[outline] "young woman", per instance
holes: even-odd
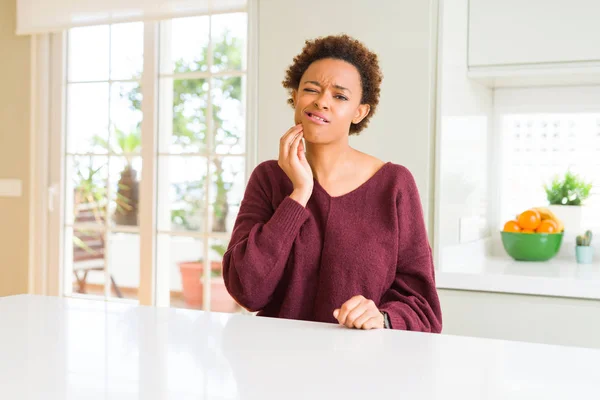
[[[229,292],[243,306],[264,316],[338,323],[347,327],[363,329],[386,328],[440,333],[442,326],[440,305],[435,285],[431,250],[427,237],[419,194],[412,174],[403,166],[380,160],[350,147],[349,135],[361,133],[377,109],[382,78],[377,55],[346,34],[309,40],[287,71],[283,85],[290,93],[289,103],[295,111],[295,124],[280,139],[279,159],[261,163],[252,173],[239,211],[228,249],[223,258],[224,279]]]

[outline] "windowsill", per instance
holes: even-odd
[[[504,257],[487,257],[473,260],[466,258],[464,262],[441,263],[440,268],[436,270],[436,284],[439,289],[450,289],[548,296],[590,299],[600,300],[600,264],[597,260],[591,264],[581,264],[565,259],[553,259],[546,262],[520,262]]]

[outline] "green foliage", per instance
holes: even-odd
[[[198,215],[203,213],[204,195],[204,181],[195,181],[193,182],[185,182],[175,185],[175,196],[173,204],[176,208],[171,209],[171,222],[176,225],[185,229],[193,231],[202,229],[199,223]]]
[[[73,236],[73,243],[78,247],[90,254],[98,254],[98,251],[95,250],[90,247],[82,240],[78,237],[74,235]],[[81,232],[79,233],[84,233],[85,235],[85,232]]]
[[[104,224],[103,216],[106,206],[106,188],[100,173],[106,166],[105,164],[93,169],[91,165],[92,158],[90,155],[90,166],[86,167],[82,166],[78,158],[74,160],[74,166],[76,177],[78,184],[75,189],[74,198],[74,218],[76,218],[80,208],[86,208],[92,212],[94,219],[97,224]],[[89,253],[95,253],[95,250],[91,249],[88,245],[75,235],[73,235],[73,244],[78,247]],[[87,234],[88,232],[79,230],[79,234]]]
[[[126,156],[127,163],[130,165],[132,161],[130,154],[138,152],[141,148],[141,131],[138,129],[129,133],[126,133],[115,127],[114,130],[114,145],[109,144],[107,140],[98,135],[92,136],[92,145],[98,146],[108,150],[117,155],[122,155]]]
[[[196,151],[207,150],[209,83],[207,79],[177,79],[173,80],[173,127],[171,144]],[[241,138],[222,116],[222,104],[216,98],[222,101],[235,100],[242,102],[242,78],[238,76],[213,77],[212,86],[212,116],[215,144],[225,140],[232,145],[237,144]],[[205,176],[200,181],[178,184],[175,188],[176,196],[171,214],[172,223],[187,230],[199,230],[197,216],[203,213],[204,206],[203,201]],[[241,70],[244,51],[244,42],[226,31],[213,45],[213,66],[220,70]],[[233,183],[224,179],[224,170],[221,159],[213,158],[214,168],[213,182],[216,188],[216,198],[213,207],[213,232],[223,232],[227,230],[225,225],[229,210],[228,193]],[[197,71],[208,72],[208,48],[204,47],[194,61],[176,60],[174,66],[174,73],[187,73]],[[139,130],[126,134],[115,129],[118,147],[111,150],[117,154],[135,152],[141,144]],[[138,84],[132,90],[122,92],[120,96],[128,98],[132,110],[141,110],[141,88]],[[96,144],[108,149],[108,142],[96,139]]]
[[[212,250],[219,255],[219,260],[221,260],[223,256],[227,249],[227,246],[226,246],[222,244],[215,244],[211,246]],[[222,276],[222,268],[217,268],[219,269],[212,269],[211,272],[211,277],[218,277]]]
[[[187,147],[193,146],[202,149],[206,148],[207,142],[207,126],[209,82],[205,79],[173,79],[173,129],[172,144]],[[221,70],[238,70],[242,69],[243,42],[237,38],[231,37],[229,32],[225,32],[220,41],[214,43],[213,54],[213,64]],[[242,77],[220,77],[213,80],[213,92],[219,92],[223,99],[233,99],[242,101]],[[187,73],[197,71],[208,71],[208,48],[204,47],[197,59],[190,62],[182,59],[174,61],[174,73]],[[218,136],[222,135],[226,138],[239,140],[238,136],[224,125],[221,117],[222,105],[212,102],[212,116],[214,124],[214,131]],[[141,109],[140,94],[141,87],[137,86],[126,95],[134,108]],[[190,109],[192,104],[199,105]]]
[[[77,177],[78,185],[75,189],[75,210],[79,204],[101,204],[105,199],[106,193],[106,189],[98,173],[106,166],[102,165],[94,169],[93,167],[82,167],[78,161],[76,160],[74,165]],[[100,220],[99,210],[96,206],[93,210],[96,220]]]
[[[217,245],[212,245],[211,248],[213,250],[222,258],[225,253],[227,249],[227,246],[222,244],[215,244]]]
[[[173,129],[172,144],[187,147],[207,149],[207,128],[209,82],[204,79],[174,79],[173,84]],[[222,105],[218,102],[214,102],[215,94],[219,93],[219,98],[224,101],[230,99],[242,101],[242,77],[220,77],[213,80],[212,118],[215,138],[232,140],[236,144],[240,139],[235,131],[229,128],[221,115]],[[204,176],[201,183],[181,184],[176,189],[178,199],[183,201],[180,208],[172,210],[172,222],[187,229],[194,230],[200,228],[192,225],[190,217],[202,212],[204,206],[198,197],[203,195]],[[216,188],[216,197],[213,206],[213,221],[212,232],[226,232],[225,225],[229,210],[228,193],[233,183],[226,181],[223,176],[224,170],[221,159],[215,158],[212,160],[214,167],[213,181]],[[239,70],[242,66],[243,44],[238,38],[233,38],[226,32],[220,41],[216,42],[213,49],[214,65],[223,70]],[[182,60],[176,61],[174,70],[178,73],[185,73],[195,71],[207,71],[208,49],[204,48],[198,58],[190,64]],[[191,104],[200,105],[190,111]],[[190,190],[195,194],[190,197]]]
[[[590,191],[592,187],[591,183],[584,182],[579,176],[569,171],[567,172],[562,180],[558,177],[554,178],[550,185],[545,185],[544,188],[546,192],[548,201],[552,205],[573,205],[578,206],[589,197]]]

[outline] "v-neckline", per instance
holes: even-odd
[[[391,162],[386,162],[370,177],[364,182],[357,187],[346,193],[337,196],[333,196],[329,194],[325,188],[320,184],[316,178],[313,178],[314,182],[314,187],[319,189],[322,192],[330,199],[334,200],[335,199],[340,199],[350,195],[358,191],[364,187],[377,177],[388,165],[391,165]]]

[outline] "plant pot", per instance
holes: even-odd
[[[588,264],[592,263],[593,257],[593,252],[594,248],[591,246],[576,246],[576,257],[577,263],[584,264]]]
[[[566,205],[550,205],[548,208],[563,222],[565,231],[571,235],[577,232],[584,230],[583,224],[584,222],[584,206]]]
[[[183,295],[186,305],[192,308],[203,309],[204,276],[203,278],[204,262],[183,262],[179,264],[182,281]],[[225,286],[224,281],[222,276],[210,277],[211,286],[210,290],[211,298],[210,310],[217,312],[235,312],[239,310],[239,306],[229,294]],[[221,271],[221,262],[217,261],[211,261],[211,271]]]

